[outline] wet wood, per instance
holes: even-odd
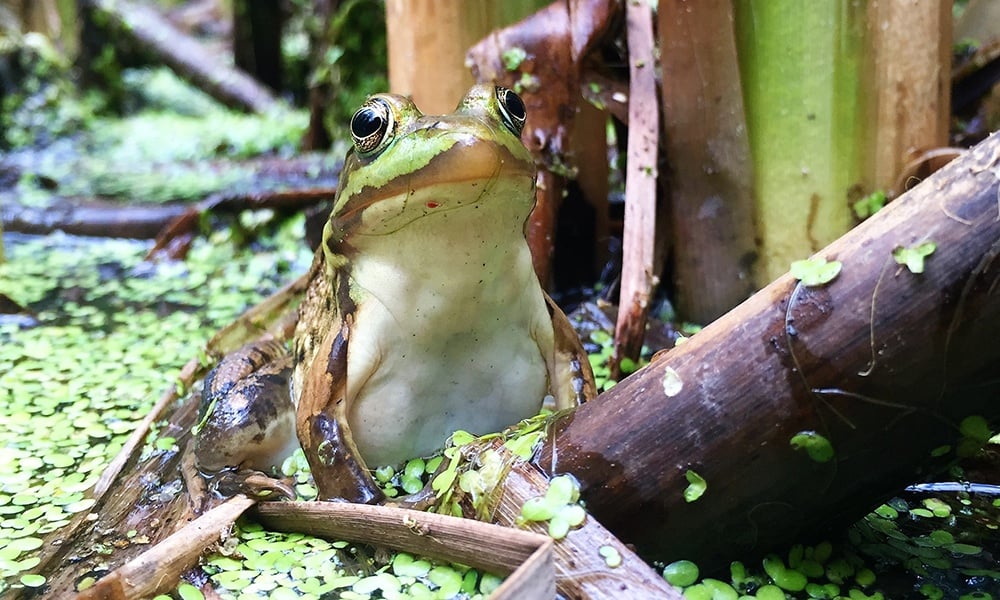
[[[673,259],[677,312],[686,320],[698,323],[711,322],[750,296],[756,288],[752,270],[756,255],[752,190],[752,173],[733,26],[733,3],[723,0],[672,0],[659,4],[664,125]]]
[[[573,599],[659,598],[667,600],[681,600],[683,595],[670,585],[627,545],[617,538],[596,518],[589,516],[579,528],[571,529],[565,538],[556,542],[554,547],[557,588],[562,597]],[[494,522],[510,527],[517,526],[522,507],[529,498],[543,496],[548,486],[548,480],[537,468],[528,463],[515,463],[503,482],[503,491],[493,516]],[[622,558],[621,565],[611,567],[599,552],[602,546],[612,546]],[[530,523],[520,526],[545,534],[547,530],[547,523]]]
[[[39,589],[9,589],[11,599],[42,597],[49,598],[71,598],[75,596],[77,583],[86,573],[96,573],[115,568],[136,558],[194,518],[185,495],[165,484],[179,477],[182,454],[180,450],[190,439],[190,430],[196,421],[198,403],[194,401],[171,407],[168,424],[159,429],[159,436],[175,438],[175,449],[157,451],[140,463],[138,450],[119,461],[123,471],[104,492],[88,495],[96,501],[91,508],[78,514],[66,527],[49,535],[39,554],[40,564],[32,571],[46,576],[46,587]],[[107,555],[107,549],[113,549],[113,555]],[[133,530],[135,535],[126,535]]]
[[[202,47],[199,42],[181,32],[171,23],[152,8],[129,0],[84,0],[86,6],[93,9],[111,24],[119,35],[134,42],[157,58],[183,78],[227,106],[251,112],[263,113],[275,108],[276,100],[270,91],[247,74],[215,58]]]
[[[186,234],[197,233],[198,218],[202,213],[231,214],[245,210],[270,209],[281,211],[294,211],[331,201],[335,195],[341,164],[326,154],[307,154],[292,158],[262,157],[239,161],[219,160],[205,162],[209,169],[221,176],[232,175],[234,182],[226,189],[209,195],[197,203],[168,202],[155,204],[131,204],[99,198],[57,197],[45,208],[35,208],[19,204],[16,194],[13,202],[2,207],[2,226],[10,231],[35,234],[43,234],[58,230],[77,235],[127,237],[139,239],[161,237],[153,252]],[[15,168],[15,172],[30,172],[33,166]]]
[[[192,489],[170,487],[181,483],[183,470],[182,463],[189,454],[183,451],[191,439],[191,430],[196,422],[199,398],[197,394],[180,403],[183,393],[206,373],[213,360],[207,358],[190,360],[181,371],[176,384],[169,387],[135,430],[106,469],[88,497],[95,501],[92,508],[79,514],[70,524],[48,537],[39,554],[40,564],[34,571],[46,575],[47,583],[43,590],[12,590],[12,599],[31,597],[41,591],[51,598],[71,597],[81,576],[86,573],[113,569],[139,557],[151,546],[155,546],[196,516]],[[306,276],[302,276],[247,311],[238,319],[218,332],[206,346],[205,355],[217,357],[263,335],[285,340],[293,332],[295,311],[291,311],[305,289]],[[176,440],[169,450],[159,450],[140,460],[153,424],[165,420],[169,423],[159,428],[159,436]],[[98,551],[109,545],[115,549],[113,557]],[[126,536],[126,531],[136,531],[136,536]],[[201,543],[189,538],[195,547]]]
[[[76,595],[76,600],[135,600],[173,591],[182,573],[194,566],[205,549],[219,540],[221,535],[228,531],[238,517],[256,503],[244,496],[235,496],[192,521],[147,551],[98,580],[92,587]]]
[[[618,316],[615,329],[615,348],[611,366],[611,378],[620,378],[620,362],[625,357],[637,362],[643,342],[649,305],[658,283],[658,265],[662,265],[662,259],[658,260],[655,253],[657,227],[657,170],[659,130],[659,104],[657,95],[653,35],[652,10],[648,4],[641,2],[627,2],[626,19],[630,71],[628,148],[625,189],[625,207],[621,285]]]
[[[556,472],[571,472],[581,480],[587,509],[625,542],[634,543],[651,559],[689,558],[705,565],[725,557],[766,550],[838,520],[853,521],[904,486],[944,467],[952,457],[931,458],[931,449],[958,441],[957,422],[971,414],[1000,418],[1000,345],[1000,298],[995,289],[1000,273],[1000,214],[997,202],[1000,136],[995,134],[817,254],[844,264],[838,277],[823,287],[805,287],[786,274],[657,361],[563,419],[538,461]],[[938,245],[919,275],[894,261],[892,251],[928,241]],[[813,431],[829,440],[836,455],[823,463],[790,445],[794,435]],[[707,493],[691,504],[682,499],[689,468],[707,480]]]

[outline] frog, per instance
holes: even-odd
[[[520,137],[527,115],[523,101],[511,89],[480,83],[469,90],[450,115],[424,115],[408,97],[386,93],[370,96],[349,121],[352,145],[345,160],[333,206],[314,257],[291,342],[290,358],[270,339],[264,349],[247,346],[216,367],[239,374],[243,383],[221,385],[216,376],[195,442],[195,457],[202,470],[244,468],[265,470],[282,462],[297,440],[309,464],[320,499],[364,503],[386,501],[370,469],[432,454],[458,429],[478,435],[497,431],[537,414],[546,402],[555,410],[571,408],[596,396],[591,364],[567,317],[546,293],[536,275],[525,233],[535,198],[536,166]],[[271,395],[256,407],[246,391],[262,390]]]

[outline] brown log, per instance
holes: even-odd
[[[255,504],[254,500],[238,494],[185,525],[146,552],[98,580],[94,585],[76,596],[76,600],[130,600],[150,597],[158,593],[168,593],[175,589],[182,573],[194,566],[205,549],[218,541],[240,515]]]
[[[87,4],[110,22],[121,35],[133,40],[143,48],[154,55],[179,75],[227,106],[253,112],[265,112],[275,107],[277,101],[268,89],[243,72],[216,59],[206,52],[200,43],[181,32],[152,8],[125,0],[84,0]]]
[[[615,349],[611,367],[611,378],[620,378],[620,363],[623,358],[638,360],[644,337],[649,305],[658,282],[657,258],[655,254],[657,213],[657,168],[659,129],[659,115],[655,73],[652,10],[646,3],[627,2],[626,15],[630,79],[628,151],[625,191],[626,198],[623,243],[623,261],[619,309],[615,330]]]
[[[185,212],[188,208],[178,204],[132,205],[96,200],[80,201],[64,200],[43,208],[23,206],[4,210],[2,216],[2,227],[8,231],[35,234],[44,234],[59,230],[73,235],[118,237],[143,239],[155,237],[162,228]]]
[[[899,488],[943,467],[949,458],[931,458],[931,449],[958,441],[957,422],[971,414],[1000,418],[1000,344],[1000,294],[995,290],[1000,271],[1000,216],[997,202],[1000,135],[994,135],[817,254],[843,263],[841,274],[823,287],[806,287],[786,274],[669,353],[562,420],[538,463],[579,477],[588,510],[625,541],[637,544],[648,558],[686,558],[708,562],[752,550],[763,550],[826,524],[835,517],[856,519]],[[913,273],[893,260],[893,250],[927,241],[937,243],[923,273]],[[830,441],[836,457],[827,462],[816,461],[789,443],[797,433],[815,431]],[[689,504],[683,499],[688,469],[707,480],[707,492]]]
[[[658,12],[663,75],[662,95],[673,243],[677,309],[684,319],[699,323],[709,323],[747,298],[756,289],[752,271],[755,255],[751,164],[733,26],[732,2],[724,0],[699,1],[673,0],[661,4]]]

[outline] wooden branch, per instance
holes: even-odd
[[[578,599],[658,598],[668,600],[681,600],[684,596],[670,585],[627,545],[618,539],[596,518],[589,516],[580,528],[570,530],[565,538],[556,542],[554,547],[557,589],[562,597]],[[543,495],[548,487],[548,479],[530,463],[516,462],[503,481],[502,495],[493,517],[494,522],[510,527],[517,527],[522,507],[529,499]],[[610,566],[600,552],[601,546],[612,546],[622,558],[621,565]],[[543,523],[529,523],[521,526],[545,534],[547,525]],[[641,515],[632,515],[639,520]]]
[[[573,472],[581,481],[588,510],[625,541],[637,544],[648,558],[689,558],[701,564],[750,550],[762,551],[838,519],[856,519],[903,486],[944,467],[953,457],[931,458],[931,449],[958,441],[957,422],[971,414],[999,418],[1000,340],[1000,218],[998,176],[1000,136],[995,134],[817,254],[843,263],[842,272],[828,285],[807,288],[786,274],[655,362],[558,423],[538,462],[556,472]],[[894,249],[935,242],[923,273],[914,273],[893,260]],[[794,447],[792,439],[821,441],[811,431],[829,441],[835,456],[826,462]],[[683,501],[688,469],[707,480],[707,492],[693,503]]]
[[[2,216],[2,227],[8,231],[35,234],[44,234],[59,230],[73,235],[96,236],[108,236],[132,238],[153,238],[167,224],[180,216],[187,210],[185,206],[174,204],[144,205],[124,205],[120,203],[95,200],[86,201],[63,199],[51,205],[41,208],[18,206],[12,210],[4,210]]]
[[[152,8],[126,0],[84,0],[111,23],[121,35],[133,40],[143,48],[154,55],[183,78],[227,106],[253,112],[263,113],[273,109],[277,102],[271,92],[245,73],[212,57],[198,42],[181,32]]]
[[[440,560],[465,564],[484,572],[509,574],[514,579],[505,591],[498,590],[496,598],[510,600],[527,597],[552,598],[556,590],[553,568],[552,540],[546,536],[462,518],[392,507],[330,502],[277,502],[260,505],[258,512],[262,523],[270,529],[289,532],[304,531],[330,539],[354,541],[382,546]]]
[[[630,85],[628,151],[625,191],[626,198],[623,243],[623,262],[619,310],[615,331],[615,350],[611,368],[612,379],[620,376],[619,364],[623,358],[638,359],[644,336],[649,304],[657,284],[657,275],[655,252],[656,228],[656,195],[659,119],[655,71],[652,12],[648,4],[640,2],[626,2],[626,21],[629,51]]]
[[[709,323],[750,296],[756,288],[752,269],[756,252],[753,214],[752,173],[734,35],[732,3],[727,0],[694,1],[672,0],[659,4],[659,36],[661,41],[662,87],[666,156],[669,172],[672,248],[677,290],[677,309],[684,319],[698,323]]]
[[[146,552],[98,580],[94,585],[76,596],[76,600],[130,600],[150,597],[158,593],[165,593],[174,590],[182,573],[196,564],[205,549],[217,541],[223,533],[227,531],[241,514],[256,502],[240,495],[229,499],[186,525]]]

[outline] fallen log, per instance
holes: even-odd
[[[262,113],[277,107],[277,100],[269,90],[244,72],[213,58],[199,42],[181,32],[152,8],[124,0],[87,0],[87,4],[114,26],[116,31],[127,39],[133,40],[141,47],[156,57],[180,76],[225,105],[250,112]]]
[[[636,544],[647,558],[689,558],[705,565],[751,551],[763,551],[840,519],[855,520],[902,487],[947,466],[956,454],[933,458],[931,450],[959,442],[959,421],[970,415],[999,418],[1000,364],[1000,297],[996,286],[1000,273],[1000,135],[993,135],[816,255],[843,263],[842,271],[830,284],[809,287],[786,274],[662,358],[559,421],[537,464],[579,477],[588,510],[624,541]],[[897,262],[893,254],[929,242],[937,245],[920,274]],[[684,502],[689,470],[708,482],[700,500]]]
[[[59,231],[74,235],[89,236],[107,236],[140,239],[153,238],[169,223],[183,215],[188,207],[178,204],[123,205],[119,203],[99,200],[61,199],[50,205],[43,207],[17,206],[4,210],[0,216],[3,228],[7,231],[39,235]]]

